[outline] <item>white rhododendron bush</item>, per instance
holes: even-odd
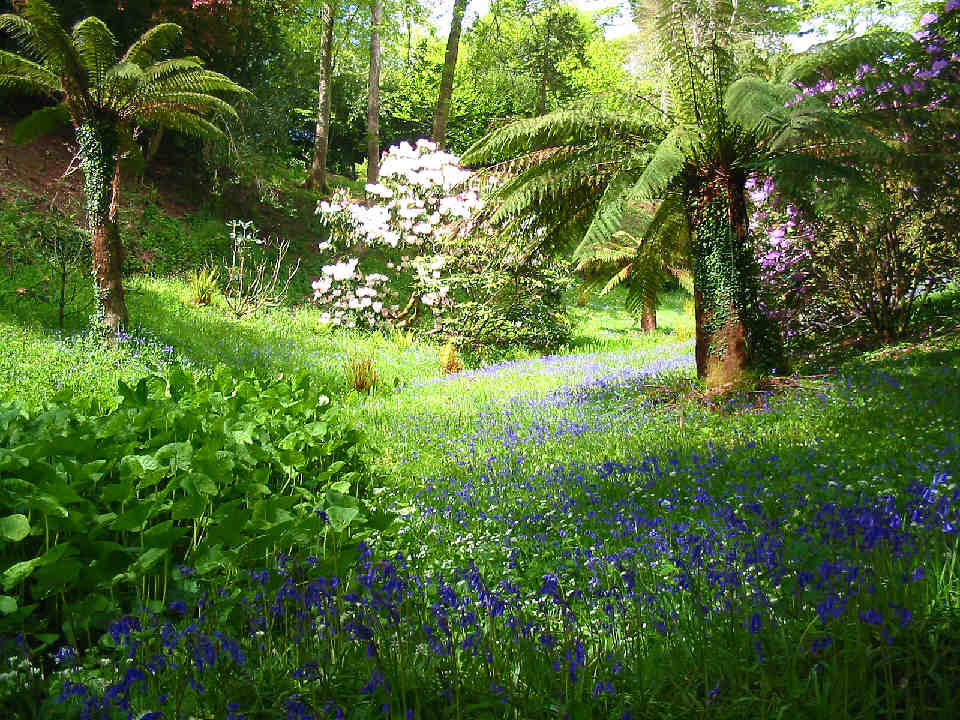
[[[313,281],[314,299],[324,310],[322,321],[347,327],[408,324],[428,309],[435,320],[450,312],[455,304],[451,277],[454,271],[445,250],[457,236],[470,231],[472,218],[481,207],[481,181],[459,165],[456,156],[439,150],[433,142],[421,139],[414,145],[404,142],[390,148],[382,159],[379,184],[367,184],[365,199],[350,198],[346,190],[338,190],[329,201],[320,202],[317,209],[329,231],[329,238],[319,245],[332,261],[322,267],[322,275]],[[367,272],[365,258],[369,249],[380,246],[389,252],[376,254],[398,257],[385,268],[395,276],[384,275],[382,266]],[[484,185],[497,181],[486,179]]]

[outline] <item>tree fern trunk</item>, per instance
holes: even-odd
[[[760,309],[758,276],[759,271],[752,246],[749,241],[744,183],[746,178],[742,171],[716,168],[698,182],[693,191],[693,254],[696,319],[696,355],[698,375],[711,387],[739,380],[751,369],[769,370],[781,356],[779,337]]]
[[[101,323],[108,329],[117,331],[126,326],[129,318],[125,303],[122,275],[124,253],[116,218],[119,199],[120,170],[117,160],[118,129],[111,119],[88,121],[77,128],[83,174],[88,226],[90,231],[95,286]]]
[[[379,123],[380,101],[380,44],[379,29],[382,24],[384,4],[383,0],[372,0],[371,10],[372,24],[370,47],[370,61],[368,91],[367,134],[367,154],[368,158],[367,177],[367,183],[377,183],[379,175]]]
[[[652,332],[657,329],[656,312],[656,296],[645,299],[643,306],[641,318],[641,329],[645,332]]]
[[[468,0],[455,0],[454,5],[450,31],[448,37],[444,64],[433,123],[432,132],[432,138],[442,150],[445,146],[445,137],[451,104],[454,80],[463,18]]]
[[[321,58],[318,82],[318,106],[313,159],[310,172],[304,184],[305,187],[326,192],[326,172],[329,138],[332,75],[332,44],[333,26],[336,9],[333,1],[329,0],[321,6],[321,14],[323,29],[320,39],[320,52]]]

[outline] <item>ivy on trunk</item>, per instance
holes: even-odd
[[[107,328],[113,331],[120,330],[127,324],[129,317],[125,302],[122,275],[124,252],[117,222],[117,214],[119,199],[120,168],[117,157],[120,134],[114,119],[93,119],[79,126],[76,133],[80,151],[80,162],[83,173],[88,227],[90,231],[95,289],[99,302],[99,320]]]
[[[692,257],[696,322],[696,358],[698,375],[712,386],[738,381],[750,370],[770,370],[782,359],[780,339],[775,329],[761,310],[759,302],[758,266],[749,236],[745,191],[746,175],[743,171],[720,166],[688,180],[688,196],[692,206]]]

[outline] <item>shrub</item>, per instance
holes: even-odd
[[[368,474],[359,451],[361,437],[317,386],[304,376],[264,380],[222,369],[211,378],[199,378],[176,366],[164,374],[147,377],[132,387],[120,382],[116,405],[102,413],[64,399],[35,414],[14,405],[0,408],[0,513],[4,540],[0,546],[3,616],[0,631],[56,636],[62,627],[71,643],[90,642],[92,628],[101,627],[109,614],[140,605],[152,607],[164,599],[171,568],[179,564],[192,565],[201,576],[217,572],[232,575],[279,552],[302,552],[335,562],[338,549],[369,514],[364,502]]]
[[[276,307],[283,303],[290,284],[299,269],[300,260],[292,267],[286,267],[286,257],[290,244],[288,240],[269,240],[258,237],[258,232],[252,221],[233,220],[229,223],[232,246],[230,263],[226,269],[227,277],[224,293],[225,300],[232,313],[238,318],[250,315],[265,307]]]

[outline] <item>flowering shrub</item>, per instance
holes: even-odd
[[[960,125],[955,120],[960,74],[960,4],[949,1],[941,14],[925,14],[914,55],[889,57],[874,65],[864,64],[799,86],[791,105],[823,101],[870,132],[884,135],[893,147],[883,155],[839,152],[835,160],[868,176],[872,184],[855,183],[845,176],[793,178],[776,188],[772,178],[752,177],[748,190],[756,209],[750,222],[760,239],[758,251],[763,277],[768,289],[766,307],[794,344],[809,342],[819,335],[842,333],[848,325],[887,340],[899,337],[908,329],[916,306],[933,289],[947,282],[960,266],[960,241],[955,230],[960,222],[960,155],[955,151]]]
[[[330,234],[319,247],[335,259],[313,283],[315,300],[324,308],[323,321],[348,327],[407,326],[417,323],[455,337],[458,346],[473,350],[494,345],[521,345],[543,349],[559,347],[569,336],[561,295],[566,282],[565,268],[536,253],[526,253],[536,232],[532,227],[521,230],[481,227],[475,216],[482,207],[482,191],[492,180],[481,181],[457,164],[457,158],[423,139],[414,146],[404,142],[389,149],[381,163],[380,184],[366,186],[366,203],[351,199],[344,190],[317,205]],[[374,246],[398,257],[387,266],[395,276],[363,272],[363,251]]]
[[[324,267],[322,276],[313,282],[314,298],[325,310],[324,318],[333,324],[349,326],[370,326],[407,320],[421,302],[436,316],[451,308],[450,287],[445,280],[444,242],[457,232],[456,224],[472,215],[481,205],[476,188],[453,193],[454,189],[470,181],[471,173],[456,164],[456,157],[438,150],[435,144],[422,139],[413,146],[405,142],[388,149],[381,164],[380,183],[366,185],[367,203],[354,200],[343,190],[337,191],[330,200],[318,203],[318,209],[329,231],[329,237],[319,247],[340,260]],[[407,275],[409,297],[402,298],[397,291],[389,289],[390,278],[379,273],[364,274],[359,267],[361,260],[350,255],[359,249],[379,246],[401,251],[401,258],[391,269]]]

